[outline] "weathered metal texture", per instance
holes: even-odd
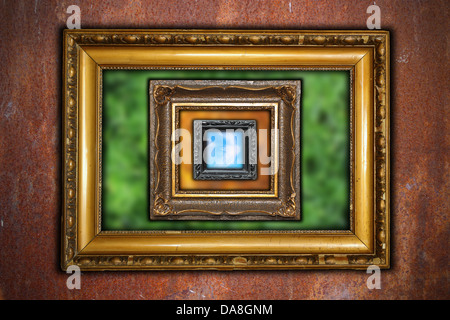
[[[391,72],[392,91],[391,100],[391,171],[392,269],[382,272],[382,290],[368,290],[366,284],[368,274],[360,271],[266,272],[184,272],[94,273],[82,274],[82,290],[68,290],[66,286],[67,275],[59,269],[61,198],[61,64],[62,32],[68,15],[65,9],[74,3],[81,7],[82,28],[155,28],[366,29],[368,1],[253,1],[249,0],[215,1],[104,1],[29,1],[19,0],[1,2],[0,57],[1,64],[0,93],[0,297],[7,299],[247,299],[449,299],[448,270],[448,241],[450,232],[448,220],[449,176],[448,170],[449,144],[446,134],[448,130],[447,49],[448,2],[443,0],[418,3],[403,1],[376,1],[381,10],[382,28],[392,31]]]

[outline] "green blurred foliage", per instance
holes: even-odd
[[[345,71],[180,71],[108,70],[103,72],[103,109],[102,174],[102,229],[107,230],[335,230],[349,229],[349,223],[349,72]],[[149,221],[149,191],[148,112],[148,89],[150,79],[204,79],[243,80],[302,80],[301,115],[301,221]]]

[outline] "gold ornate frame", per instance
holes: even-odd
[[[389,80],[390,47],[388,31],[250,31],[220,30],[64,30],[63,101],[63,188],[61,265],[64,270],[71,265],[79,265],[82,270],[205,269],[231,270],[236,269],[366,269],[369,265],[390,268],[389,197]],[[350,70],[353,80],[351,90],[353,110],[352,141],[353,167],[351,208],[354,214],[349,231],[270,231],[196,232],[192,231],[126,232],[109,232],[101,230],[100,203],[101,181],[100,177],[101,149],[100,135],[102,68],[210,68],[215,69],[252,68],[279,69],[292,67],[299,68],[330,68]]]

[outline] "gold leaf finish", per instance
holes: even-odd
[[[163,270],[308,269],[366,269],[372,263],[386,269],[390,266],[390,60],[389,32],[379,30],[308,31],[232,30],[79,30],[64,30],[63,41],[63,125],[62,136],[63,152],[62,228],[61,265],[64,270],[71,265],[78,265],[83,270]],[[354,78],[354,84],[351,89],[351,100],[355,110],[352,130],[353,176],[351,207],[354,211],[350,230],[336,231],[246,231],[232,232],[142,231],[107,232],[101,229],[101,219],[99,167],[99,103],[101,95],[101,73],[103,68],[133,69],[138,68],[169,69],[173,68],[222,70],[226,69],[271,70],[294,68],[311,69],[330,68],[349,70]],[[161,194],[157,204],[159,212],[166,213],[171,211]],[[282,204],[288,213],[293,204],[288,201]]]

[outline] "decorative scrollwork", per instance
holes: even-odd
[[[283,101],[287,104],[295,108],[294,101],[295,103],[296,95],[296,91],[294,87],[290,86],[283,86],[276,88],[277,92]]]
[[[194,33],[157,33],[153,34],[131,33],[119,33],[115,34],[86,34],[74,37],[78,44],[98,44],[107,45],[134,44],[157,45],[251,45],[255,46],[262,45],[298,45],[321,46],[344,46],[367,45],[374,45],[383,41],[384,39],[378,35],[367,34],[365,35],[358,34],[336,35],[310,34],[301,35],[297,34],[249,34],[223,33],[219,34],[211,33],[202,34]]]
[[[68,35],[66,42],[67,47],[64,58],[66,63],[65,88],[65,94],[66,98],[65,103],[64,159],[64,163],[65,199],[64,203],[65,207],[65,223],[63,227],[65,231],[64,246],[64,257],[66,261],[71,261],[77,252],[76,240],[77,218],[77,180],[77,171],[76,169],[78,156],[77,155],[77,116],[78,110],[77,65],[78,53],[76,47],[76,42]]]
[[[172,207],[168,202],[168,200],[164,199],[162,195],[160,194],[159,194],[155,197],[153,209],[155,214],[160,216],[164,216],[172,214],[175,214]]]
[[[157,104],[162,105],[170,101],[170,97],[175,93],[176,89],[176,87],[162,86],[156,86],[154,90],[154,95],[153,93],[154,98],[157,103]]]
[[[152,269],[171,268],[175,269],[184,268],[207,268],[213,266],[217,268],[223,267],[227,269],[231,268],[236,269],[269,265],[292,266],[307,266],[318,267],[322,264],[320,255],[308,255],[286,256],[272,255],[274,256],[258,255],[254,256],[248,255],[209,256],[205,255],[190,256],[186,255],[118,255],[116,256],[89,256],[77,257],[73,260],[76,264],[86,269],[94,269],[100,267],[106,269],[110,268],[115,269],[133,269],[137,268]],[[331,264],[332,257],[327,257],[326,264]]]
[[[284,217],[291,217],[295,216],[296,208],[296,203],[295,201],[296,193],[292,193],[291,195],[286,202],[281,205],[277,211],[273,212],[273,215]]]

